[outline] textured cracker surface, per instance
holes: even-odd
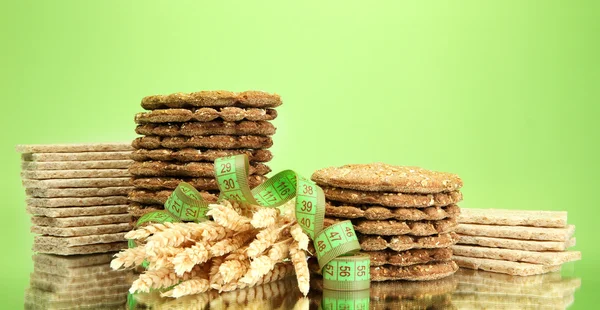
[[[172,149],[195,148],[232,149],[243,149],[247,148],[254,149],[262,149],[271,147],[273,143],[271,137],[259,136],[242,136],[220,135],[212,135],[210,136],[178,137],[165,137],[151,136],[139,137],[134,140],[132,144],[135,149],[158,149],[163,148]]]
[[[521,226],[550,227],[567,227],[567,211],[542,211],[520,210],[488,209],[463,208],[461,215],[459,218],[459,223],[487,224],[492,225]]]
[[[95,253],[102,253],[118,251],[127,248],[127,242],[115,242],[113,243],[109,243],[86,245],[81,246],[65,247],[58,247],[46,244],[40,244],[34,243],[32,249],[34,251],[42,253],[62,255],[88,254]]]
[[[412,249],[421,249],[444,248],[450,247],[458,241],[459,237],[456,233],[447,233],[438,235],[421,237],[407,235],[395,236],[381,236],[357,234],[362,251],[379,251],[389,249],[396,251],[404,251]]]
[[[456,224],[456,220],[453,218],[436,221],[407,221],[385,220],[381,221],[359,220],[352,220],[354,229],[362,234],[366,234],[386,236],[406,235],[405,234],[416,236],[427,236],[450,232],[454,231]],[[340,221],[339,219],[333,218],[325,218],[324,227],[327,227]]]
[[[223,108],[201,108],[193,110],[183,109],[166,109],[156,110],[149,112],[144,112],[136,114],[134,119],[137,124],[158,123],[173,123],[196,122],[208,122],[216,120],[221,120],[231,122],[247,120],[250,121],[269,121],[277,118],[277,114],[276,110],[272,109],[240,108],[236,107],[225,107]]]
[[[50,144],[16,145],[16,151],[20,153],[62,153],[85,152],[100,152],[123,151],[130,151],[132,146],[128,143],[101,143],[97,144]]]
[[[129,177],[123,177],[121,178],[93,178],[71,179],[59,179],[37,180],[23,179],[22,182],[23,186],[27,188],[66,188],[109,187],[114,187],[131,186],[131,182]]]
[[[129,198],[132,202],[136,202],[141,204],[152,205],[163,205],[171,194],[172,190],[155,191],[139,190],[135,190],[129,193]],[[216,202],[218,198],[218,192],[213,191],[212,193],[207,191],[199,191],[203,199],[209,202]]]
[[[68,153],[23,153],[21,157],[22,161],[43,162],[53,162],[60,161],[58,162],[69,161],[90,161],[113,160],[126,160],[130,158],[131,151],[121,151],[117,152],[90,152]]]
[[[27,198],[26,202],[28,206],[33,207],[43,207],[47,208],[60,207],[74,207],[91,206],[114,205],[126,204],[128,202],[127,197],[123,196],[108,196],[106,197],[93,197],[71,198]]]
[[[369,192],[327,187],[322,187],[325,197],[329,200],[352,204],[372,204],[389,207],[418,207],[445,206],[458,203],[462,200],[462,194],[458,191],[446,193],[428,194],[412,194],[396,193],[374,192]]]
[[[109,224],[89,226],[79,227],[62,227],[40,226],[35,225],[31,227],[31,232],[36,234],[54,236],[66,237],[95,235],[116,233],[129,231],[133,228],[131,223],[121,223],[119,224]]]
[[[458,267],[454,261],[447,261],[445,262],[440,262],[414,265],[402,267],[400,266],[392,266],[388,265],[384,266],[371,266],[371,281],[405,280],[412,281],[423,281],[439,279],[450,276],[458,270]]]
[[[83,236],[66,237],[44,236],[34,236],[34,243],[41,245],[51,245],[59,247],[67,247],[103,243],[109,243],[126,240],[124,239],[125,232],[121,232],[117,233],[97,235]]]
[[[459,190],[463,184],[462,180],[455,174],[433,171],[424,169],[417,167],[395,166],[382,163],[375,163],[371,164],[361,164],[347,165],[339,167],[330,167],[316,171],[312,176],[312,180],[320,185],[366,191],[378,191],[427,194],[454,191]]]
[[[133,218],[133,222],[137,221],[138,218],[148,213],[156,211],[163,210],[164,206],[161,205],[151,204],[150,205],[137,203],[136,202],[132,202],[129,206],[128,212]]]
[[[126,177],[130,175],[127,169],[84,169],[80,170],[25,170],[21,172],[21,177],[25,179],[35,179],[39,180],[44,179],[63,179],[86,178],[113,178]]]
[[[370,292],[372,300],[375,298],[379,300],[388,300],[410,298],[417,298],[421,297],[426,298],[431,296],[435,296],[452,293],[456,288],[459,282],[453,277],[447,277],[442,279],[425,282],[395,281],[396,282],[377,282],[371,283]]]
[[[561,266],[547,266],[538,264],[534,264],[517,262],[469,257],[454,255],[453,259],[460,267],[479,270],[522,276],[526,276],[558,271]]]
[[[175,93],[167,95],[155,95],[143,97],[141,105],[144,109],[170,108],[191,107],[224,107],[233,106],[256,107],[276,107],[283,104],[279,95],[260,91],[230,92],[232,91],[217,90],[219,91],[203,91],[188,93]]]
[[[22,169],[27,170],[73,170],[96,169],[126,169],[134,161],[130,160],[105,160],[103,161],[65,161],[61,162],[57,161],[51,162],[22,162]]]
[[[131,218],[129,214],[112,214],[108,215],[80,216],[75,217],[71,217],[55,218],[34,216],[30,219],[34,225],[44,226],[61,227],[74,227],[89,226],[107,224],[123,223],[127,223],[131,221]]]
[[[54,189],[32,188],[26,188],[26,194],[32,197],[43,198],[77,197],[93,197],[116,196],[126,196],[134,187],[105,187],[103,188],[68,188]]]
[[[577,251],[553,252],[544,252],[528,251],[508,249],[461,245],[454,245],[452,248],[455,255],[469,257],[473,257],[522,262],[554,266],[581,259],[581,252]]]
[[[276,128],[271,123],[264,121],[242,121],[238,122],[216,121],[208,122],[192,122],[177,124],[145,124],[136,126],[136,133],[143,135],[170,136],[192,136],[215,135],[264,135],[269,136],[275,134]]]
[[[155,149],[151,150],[141,149],[136,150],[132,153],[131,158],[136,161],[148,161],[152,160],[161,161],[197,162],[213,162],[216,158],[244,154],[248,156],[250,162],[267,162],[273,159],[273,155],[269,150],[259,149],[232,149],[228,150],[210,149],[200,149],[188,148],[186,149],[177,150],[165,149]]]
[[[570,247],[575,246],[576,242],[576,238],[572,238],[567,241],[547,241],[525,240],[502,238],[484,237],[476,236],[460,235],[459,244],[477,245],[486,247],[501,248],[530,251],[564,251]]]
[[[406,266],[425,263],[451,260],[452,256],[452,249],[448,248],[439,248],[435,249],[416,249],[399,252],[390,250],[363,252],[370,256],[371,262],[371,266],[393,265],[398,266]]]
[[[457,233],[465,235],[478,236],[531,240],[554,241],[567,241],[572,237],[575,231],[575,225],[570,225],[564,228],[544,228],[536,227],[514,226],[487,225],[469,224],[459,224],[456,230]]]
[[[379,206],[356,206],[339,203],[329,202],[326,205],[326,215],[334,217],[355,219],[356,218],[365,218],[369,220],[384,220],[388,219],[418,221],[419,220],[439,220],[451,217],[457,217],[460,212],[460,208],[456,205],[451,205],[443,207],[408,208],[390,208]]]
[[[135,176],[162,176],[185,177],[214,177],[215,175],[213,163],[198,162],[178,163],[155,161],[149,161],[147,162],[135,162],[129,169],[130,173]],[[267,165],[260,163],[251,163],[250,165],[249,174],[264,175],[270,172],[272,170]]]
[[[132,180],[134,186],[138,189],[157,190],[169,189],[173,190],[182,182],[187,182],[195,188],[199,190],[219,190],[218,185],[215,178],[186,178],[164,177],[137,177]],[[248,183],[251,188],[253,188],[263,183],[268,178],[258,175],[250,175],[248,178]]]
[[[78,256],[66,257],[62,256],[58,256],[46,254],[33,254],[32,258],[34,265],[41,265],[43,264],[51,266],[72,267],[81,267],[92,266],[100,264],[108,264],[112,259],[113,253],[105,253],[101,254],[97,254]]]
[[[97,215],[118,214],[127,213],[128,206],[125,204],[121,205],[94,206],[82,207],[73,207],[51,208],[27,207],[27,212],[33,215],[36,215],[48,217],[67,217],[80,216]]]

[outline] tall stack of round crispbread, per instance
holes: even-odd
[[[323,188],[327,202],[325,225],[330,225],[338,221],[351,219],[358,236],[362,251],[369,254],[371,258],[371,281],[402,280],[430,280],[442,278],[452,274],[459,268],[452,260],[451,246],[457,242],[458,237],[454,232],[460,210],[456,204],[462,200],[462,195],[459,190],[462,186],[462,181],[457,175],[431,171],[415,167],[394,166],[380,163],[326,168],[313,173],[312,180]]]
[[[242,154],[248,155],[250,162],[249,186],[254,187],[267,180],[264,176],[272,170],[264,164],[272,159],[272,153],[268,150],[273,144],[271,137],[275,132],[275,127],[269,122],[277,117],[275,108],[282,103],[279,95],[256,91],[249,91],[238,93],[226,91],[201,91],[201,92],[151,96],[143,98],[141,106],[148,111],[136,115],[136,132],[143,136],[136,139],[132,144],[135,149],[131,157],[135,162],[130,168],[135,189],[129,195],[131,201],[130,212],[134,217],[139,217],[148,212],[161,209],[170,194],[180,182],[187,182],[200,191],[206,201],[216,201],[218,194],[218,187],[214,173],[214,160],[219,157]]]
[[[39,235],[34,238],[33,251],[63,255],[98,253],[117,251],[127,247],[124,237],[125,232],[131,229],[131,218],[127,210],[127,194],[132,190],[128,168],[131,163],[130,157],[132,148],[128,143],[111,143],[105,144],[35,145],[19,145],[16,150],[22,154],[22,180],[27,196],[27,211],[33,215],[31,219],[33,225],[31,231]]]

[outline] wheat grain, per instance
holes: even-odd
[[[310,308],[310,299],[306,297],[301,297],[303,298],[298,299],[294,306],[293,310],[309,310]]]
[[[167,222],[168,223],[160,223],[150,224],[146,226],[138,228],[138,229],[128,232],[125,236],[126,239],[144,239],[151,235],[161,231],[163,231],[169,228],[172,224]]]
[[[250,223],[250,219],[239,214],[232,208],[230,203],[226,201],[223,201],[222,204],[213,204],[209,205],[209,210],[206,214],[209,216],[212,216],[213,220],[218,224],[230,230],[238,232],[246,231],[252,228]]]
[[[144,261],[145,257],[145,249],[142,247],[135,247],[137,248],[132,248],[124,250],[114,255],[115,258],[111,261],[110,266],[114,271],[122,267],[127,268],[140,265]]]
[[[274,225],[279,215],[279,210],[276,208],[264,208],[264,207],[255,212],[250,223],[256,228],[265,228],[269,226]]]
[[[180,275],[191,270],[195,265],[205,263],[210,257],[209,251],[210,245],[202,242],[199,242],[189,248],[187,248],[182,252],[176,255],[172,260],[176,274]]]
[[[246,272],[250,268],[250,263],[247,259],[245,260],[230,260],[225,262],[220,266],[219,271],[223,279],[223,283],[229,283],[236,280],[240,279]]]
[[[277,225],[273,225],[266,228],[262,230],[256,235],[256,239],[252,241],[248,247],[247,253],[249,257],[254,258],[262,253],[274,243],[276,242],[280,235],[281,231],[287,227],[286,225],[282,226]]]
[[[239,248],[250,239],[254,237],[257,234],[253,231],[246,231],[248,232],[243,232],[236,235],[231,238],[222,240],[214,244],[210,249],[210,253],[214,256],[221,256],[229,253]]]
[[[305,297],[307,295],[310,288],[310,273],[308,268],[307,259],[305,252],[300,249],[297,242],[293,242],[289,247],[291,259],[293,263],[296,274],[299,288]]]
[[[304,251],[307,251],[309,242],[309,238],[303,231],[301,226],[297,223],[291,227],[291,228],[290,232],[293,238],[298,244],[299,248]]]
[[[207,292],[210,288],[208,279],[198,278],[193,278],[182,282],[177,285],[172,289],[161,294],[161,296],[168,297],[178,298],[184,296],[202,293]]]
[[[269,272],[263,277],[252,285],[256,285],[263,284],[273,282],[284,278],[294,273],[294,265],[288,262],[284,263],[280,263],[275,266],[274,269]],[[233,291],[233,290],[245,288],[251,286],[246,283],[238,282],[233,282],[223,285],[218,289],[222,292]]]

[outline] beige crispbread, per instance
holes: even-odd
[[[117,233],[105,234],[100,235],[80,236],[67,237],[45,236],[34,236],[34,242],[39,245],[48,245],[58,247],[69,247],[86,245],[93,244],[109,243],[121,241],[125,241],[125,232],[121,232]]]
[[[76,256],[72,256],[68,257],[37,253],[37,254],[32,255],[32,260],[34,265],[39,265],[58,266],[71,268],[92,266],[102,264],[109,264],[113,257],[113,253],[92,254],[88,255]]]
[[[374,163],[372,164],[359,164],[347,165],[339,167],[330,167],[316,171],[312,176],[312,180],[320,185],[365,191],[377,191],[428,194],[455,191],[459,190],[463,184],[462,180],[458,176],[454,174],[433,171],[424,169],[417,167],[397,166],[381,163]]]
[[[177,124],[144,124],[136,126],[136,133],[143,135],[170,136],[191,136],[214,135],[274,135],[277,128],[269,122],[265,121],[242,121],[238,122],[216,121],[210,121],[208,122],[189,122]]]
[[[388,249],[388,248],[395,251],[404,251],[412,249],[441,248],[449,247],[456,243],[459,238],[457,234],[453,233],[447,233],[438,235],[422,237],[418,237],[406,235],[398,236],[382,236],[357,234],[362,251],[378,251]]]
[[[459,244],[475,245],[496,248],[503,248],[530,251],[564,251],[570,247],[575,246],[576,242],[576,238],[572,238],[567,241],[545,241],[523,240],[503,238],[484,237],[474,236],[460,235]]]
[[[561,266],[548,266],[544,265],[500,260],[468,257],[453,255],[453,260],[461,267],[472,269],[508,274],[512,275],[525,276],[533,275],[557,271],[559,271]]]
[[[80,246],[64,247],[58,247],[53,245],[47,244],[42,244],[34,243],[32,249],[32,250],[37,252],[44,253],[62,255],[88,254],[95,253],[99,253],[112,252],[127,248],[127,242],[115,242],[113,243],[108,243],[85,245]]]
[[[182,109],[168,109],[154,110],[150,112],[143,112],[135,115],[135,122],[139,124],[156,123],[173,123],[196,122],[208,122],[220,119],[224,121],[231,122],[241,121],[245,120],[250,121],[267,121],[274,120],[277,116],[276,110],[272,109],[245,108],[231,107],[225,107],[223,108],[216,108]]]
[[[116,187],[131,186],[131,181],[129,177],[122,177],[118,178],[90,178],[68,179],[57,179],[39,180],[23,179],[22,183],[25,188],[85,188],[89,187],[93,188],[106,187]]]
[[[425,263],[451,260],[452,256],[452,250],[449,248],[439,248],[435,249],[416,249],[399,252],[390,250],[376,251],[372,251],[362,252],[369,255],[371,260],[371,266],[395,265],[396,266],[406,266]]]
[[[179,137],[164,137],[152,136],[138,137],[131,143],[135,149],[158,149],[163,148],[172,149],[195,148],[233,149],[263,149],[271,147],[273,144],[272,138],[265,136],[241,136],[219,135],[213,135],[209,136]]]
[[[70,162],[75,161],[93,161],[116,160],[125,160],[130,159],[131,151],[121,151],[117,152],[89,152],[67,153],[24,153],[21,157],[23,161],[44,162],[62,162],[66,161]]]
[[[415,236],[427,236],[445,233],[454,231],[456,224],[456,220],[452,218],[436,221],[405,221],[387,220],[381,221],[359,220],[352,220],[355,230],[363,234],[368,234],[384,236],[392,236],[409,234]],[[324,223],[324,227],[327,227],[340,221],[340,219],[332,218],[325,218]]]
[[[188,93],[175,93],[167,95],[155,95],[144,97],[141,104],[143,108],[149,110],[161,108],[201,107],[228,107],[232,106],[255,107],[276,107],[282,104],[280,96],[276,94],[272,94],[261,91],[253,91],[235,92],[219,90],[217,91],[203,91]]]
[[[150,161],[148,162],[136,162],[129,167],[129,172],[135,176],[163,176],[186,177],[215,177],[214,164],[212,163],[198,162],[178,163],[154,161]],[[261,163],[251,163],[249,167],[249,174],[262,175],[268,174],[271,170],[269,166]]]
[[[569,225],[564,228],[543,228],[537,227],[515,226],[486,225],[472,224],[459,224],[456,229],[456,232],[463,235],[480,236],[503,238],[508,238],[526,240],[557,241],[567,241],[572,237],[575,231],[575,225]]]
[[[153,160],[158,161],[201,162],[214,162],[215,159],[222,157],[244,154],[248,156],[250,162],[269,162],[273,157],[271,151],[264,149],[232,149],[228,150],[210,149],[203,149],[188,148],[186,149],[175,150],[167,149],[155,149],[151,150],[141,149],[136,150],[132,153],[131,158],[136,161],[146,161]]]
[[[454,274],[459,269],[456,263],[452,261],[447,261],[445,262],[440,262],[414,265],[401,267],[402,266],[372,266],[370,270],[371,277],[371,281],[405,280],[412,281],[424,281],[440,279]]]
[[[72,170],[95,169],[124,169],[128,168],[133,161],[128,159],[124,160],[115,160],[93,161],[70,161],[38,162],[22,162],[21,169],[28,170]]]
[[[16,151],[20,153],[63,153],[86,152],[101,152],[124,151],[128,151],[132,150],[130,142],[124,143],[102,143],[80,144],[44,144],[22,145],[16,145]]]
[[[129,198],[132,202],[136,202],[141,204],[154,205],[163,205],[171,194],[173,192],[169,190],[157,191],[135,190],[130,192]],[[216,202],[218,198],[218,192],[213,191],[212,193],[209,191],[199,191],[203,199],[209,202]]]
[[[164,177],[135,177],[133,180],[133,185],[138,189],[155,190],[174,189],[182,182],[188,183],[198,190],[218,190],[219,188],[215,178],[186,178]],[[268,178],[258,175],[250,175],[248,178],[248,185],[253,188],[263,183]]]
[[[42,207],[46,208],[63,207],[76,207],[91,206],[114,205],[125,204],[128,202],[127,197],[123,196],[108,196],[106,197],[93,197],[71,198],[27,198],[26,202],[28,206],[33,207]]]
[[[115,178],[126,177],[130,175],[127,169],[84,169],[80,170],[25,170],[21,172],[21,177],[25,179],[34,179],[38,180],[49,179],[63,179],[86,178]]]
[[[50,189],[38,188],[26,188],[26,194],[31,197],[42,198],[50,198],[73,197],[93,197],[116,196],[126,196],[134,187],[105,187],[101,188],[66,188],[56,189],[48,188]]]
[[[463,208],[459,219],[459,223],[485,224],[492,225],[521,226],[550,227],[567,227],[567,211],[542,211],[520,210],[490,209],[485,209]]]
[[[128,205],[109,205],[105,206],[99,206],[77,207],[49,208],[31,207],[27,206],[27,212],[33,215],[43,216],[48,217],[64,217],[83,216],[96,215],[119,214],[127,213]]]
[[[341,218],[365,218],[369,220],[385,220],[389,219],[417,221],[420,220],[440,220],[451,217],[457,217],[460,212],[460,208],[456,205],[451,205],[443,207],[408,208],[388,208],[380,206],[356,206],[339,203],[329,202],[326,205],[326,215]]]
[[[62,227],[40,226],[35,225],[31,227],[31,232],[37,234],[63,237],[84,236],[94,235],[115,233],[128,231],[133,228],[130,222],[125,223],[109,224],[87,226],[81,227]]]
[[[324,193],[327,199],[352,204],[372,204],[390,207],[418,207],[445,206],[458,203],[462,200],[462,194],[458,191],[445,193],[429,194],[410,194],[396,193],[374,192],[369,192],[352,190],[329,187],[323,187]]]
[[[34,216],[31,218],[32,224],[40,226],[67,227],[75,227],[90,226],[107,224],[126,223],[130,222],[131,219],[129,214],[111,214],[107,215],[83,216],[74,217],[56,218]]]
[[[564,263],[581,259],[581,252],[577,251],[551,252],[543,252],[527,251],[508,249],[483,247],[477,246],[455,245],[452,248],[455,254],[460,256],[484,258],[520,262],[525,262],[552,266],[564,264]]]

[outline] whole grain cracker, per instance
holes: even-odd
[[[417,207],[444,206],[455,204],[462,201],[462,195],[459,191],[445,193],[429,194],[414,194],[392,193],[370,192],[352,190],[328,187],[323,187],[324,194],[328,200],[336,201],[353,204],[372,204],[390,207]]]
[[[66,217],[81,216],[98,215],[119,214],[128,213],[128,205],[123,205],[92,206],[84,207],[71,207],[53,208],[27,207],[27,212],[33,215],[43,216],[48,217]]]
[[[138,189],[157,190],[169,189],[173,190],[182,182],[188,183],[198,190],[219,190],[217,182],[215,178],[206,177],[202,178],[187,178],[165,177],[134,177],[132,181],[134,186]],[[260,175],[250,175],[248,178],[248,185],[253,188],[263,183],[267,178]]]
[[[195,136],[218,135],[250,135],[269,136],[275,134],[276,128],[271,123],[264,121],[242,121],[238,122],[216,121],[208,122],[190,122],[178,124],[144,124],[136,126],[136,133],[143,135],[168,136]]]
[[[371,164],[359,164],[347,165],[339,167],[330,167],[316,171],[312,176],[312,180],[320,185],[365,191],[375,191],[428,194],[455,191],[459,190],[463,184],[462,180],[456,175],[448,173],[432,171],[417,167],[397,166],[381,163],[375,163]]]
[[[128,197],[132,202],[136,202],[141,204],[150,205],[163,205],[171,194],[173,192],[168,190],[156,191],[138,190],[134,190],[130,192]],[[203,199],[209,202],[216,202],[218,198],[218,193],[213,191],[214,192],[206,191],[199,191]]]
[[[544,252],[528,251],[508,249],[461,245],[454,245],[452,248],[455,255],[468,257],[472,257],[521,262],[554,266],[581,259],[581,252],[577,251],[551,252]]]
[[[557,271],[560,270],[560,266],[550,266],[535,264],[489,259],[468,257],[455,255],[454,254],[453,259],[460,267],[478,270],[482,270],[513,275],[523,276],[527,276]]]
[[[47,217],[33,216],[31,219],[32,224],[40,226],[65,227],[75,227],[90,226],[106,224],[127,223],[131,222],[131,216],[128,214],[111,214],[109,215],[81,216],[76,217],[54,218]]]
[[[427,236],[451,232],[456,228],[456,220],[453,218],[446,219],[437,221],[405,221],[387,220],[381,221],[359,220],[352,220],[352,222],[356,231],[362,234],[367,234],[385,236],[405,235],[406,234],[416,236]],[[326,227],[341,221],[337,219],[325,218],[324,225]]]
[[[134,119],[137,124],[158,123],[172,123],[195,122],[207,122],[219,119],[230,122],[241,121],[245,120],[252,121],[267,121],[274,120],[277,116],[276,110],[272,109],[242,108],[234,107],[226,107],[222,108],[207,108],[191,109],[166,109],[154,110],[150,112],[144,112],[136,114]]]
[[[94,253],[101,253],[112,252],[127,248],[127,242],[115,242],[113,243],[108,243],[87,245],[68,247],[58,247],[53,245],[45,244],[40,244],[34,243],[32,249],[34,251],[42,253],[61,255],[89,254]]]
[[[572,238],[567,241],[560,242],[556,241],[545,241],[523,240],[504,238],[483,237],[475,236],[460,235],[459,244],[474,245],[497,248],[503,248],[530,251],[564,251],[570,247],[575,246],[576,242],[576,238]]]
[[[63,153],[86,152],[101,152],[124,151],[129,151],[132,149],[130,143],[92,143],[90,144],[43,144],[21,145],[16,145],[16,151],[20,153]]]
[[[395,251],[404,251],[412,249],[442,248],[449,247],[456,243],[460,237],[454,233],[448,233],[431,236],[419,237],[406,235],[398,236],[381,236],[357,234],[362,251],[378,251],[388,249],[388,248]]]
[[[66,237],[44,236],[35,236],[33,241],[37,244],[42,245],[50,245],[58,247],[68,247],[85,245],[101,243],[109,243],[126,240],[124,239],[125,232],[120,232],[118,233],[104,234],[100,235],[82,236]]]
[[[232,106],[253,107],[276,107],[282,104],[280,96],[276,94],[272,94],[261,91],[253,91],[235,92],[219,90],[220,91],[203,91],[188,93],[175,93],[167,95],[156,95],[144,97],[141,104],[144,109],[150,110],[160,108],[202,107],[228,107]]]
[[[142,204],[134,202],[133,202],[129,205],[128,209],[128,212],[133,218],[134,223],[140,217],[146,214],[151,212],[163,210],[163,206],[162,205],[150,204]]]
[[[25,188],[43,188],[41,189],[50,188],[85,188],[89,187],[93,188],[106,187],[116,187],[131,186],[131,181],[129,177],[122,177],[120,178],[91,178],[69,179],[57,179],[39,180],[23,179],[22,183]]]
[[[567,241],[572,237],[575,231],[575,225],[570,225],[564,228],[543,228],[537,227],[515,226],[486,225],[472,224],[459,224],[456,229],[456,232],[463,235],[480,236],[526,240],[557,241]]]
[[[127,169],[85,169],[81,170],[25,170],[21,172],[21,177],[25,179],[34,179],[38,180],[49,179],[64,179],[87,178],[115,178],[126,177],[130,175]]]
[[[114,160],[92,161],[70,161],[38,162],[22,162],[21,169],[28,170],[72,170],[95,169],[126,169],[134,161],[126,159],[127,160]]]
[[[492,225],[521,226],[548,227],[567,227],[567,211],[544,211],[522,210],[488,209],[484,209],[464,208],[459,219],[459,223],[485,224]]]
[[[212,135],[210,136],[178,137],[165,137],[151,136],[139,137],[134,140],[132,144],[135,149],[156,149],[165,148],[172,149],[195,148],[233,149],[242,149],[246,148],[255,149],[262,149],[271,147],[273,143],[271,137],[259,136],[241,136],[219,135]]]
[[[460,208],[456,205],[451,205],[443,207],[408,208],[388,208],[380,206],[356,206],[339,203],[328,202],[326,205],[326,215],[335,217],[355,219],[356,218],[365,218],[369,220],[385,220],[389,219],[414,221],[423,220],[440,220],[452,217],[457,217],[460,212]]]
[[[459,269],[456,263],[452,261],[446,261],[444,262],[440,262],[414,265],[402,267],[398,266],[372,266],[370,271],[371,275],[371,281],[407,280],[410,281],[424,281],[440,279],[454,274]]]
[[[31,227],[31,232],[36,234],[65,237],[84,236],[106,234],[116,233],[121,232],[125,232],[131,230],[133,226],[129,223],[119,223],[117,224],[108,224],[98,225],[79,227],[61,227],[41,226],[35,225]]]
[[[32,255],[32,260],[34,265],[40,265],[59,266],[71,268],[92,266],[100,264],[108,264],[112,259],[112,253],[92,254],[88,255],[76,256],[71,256],[67,257],[36,253]]]
[[[448,248],[439,248],[435,249],[416,249],[399,252],[391,250],[375,251],[369,251],[363,252],[370,256],[371,266],[381,266],[385,265],[404,266],[433,262],[446,261],[451,260],[452,256],[452,249]]]
[[[66,188],[56,189],[48,188],[50,189],[36,188],[26,188],[26,194],[31,197],[42,198],[50,198],[73,197],[93,197],[116,196],[126,196],[134,187],[105,187],[101,188]]]
[[[250,162],[267,162],[273,159],[272,153],[268,150],[262,149],[228,149],[230,150],[208,149],[185,148],[180,150],[162,149],[154,149],[150,150],[144,149],[139,149],[132,152],[131,158],[136,161],[147,161],[151,160],[162,161],[170,161],[191,162],[198,161],[213,162],[217,158],[244,154],[248,157]]]
[[[45,208],[64,207],[74,207],[93,206],[112,205],[125,204],[128,202],[127,197],[121,196],[109,196],[105,197],[94,197],[72,198],[27,198],[26,202],[29,207],[41,207]]]
[[[214,164],[212,163],[197,162],[179,163],[150,161],[148,162],[136,162],[130,166],[129,171],[133,176],[164,176],[187,177],[215,177]],[[270,172],[271,170],[267,165],[260,163],[252,163],[249,167],[249,173],[256,175],[264,175]]]
[[[130,159],[131,151],[120,151],[118,152],[89,152],[67,153],[23,153],[21,156],[22,161],[41,162],[56,162],[89,161],[120,160],[125,160]]]

